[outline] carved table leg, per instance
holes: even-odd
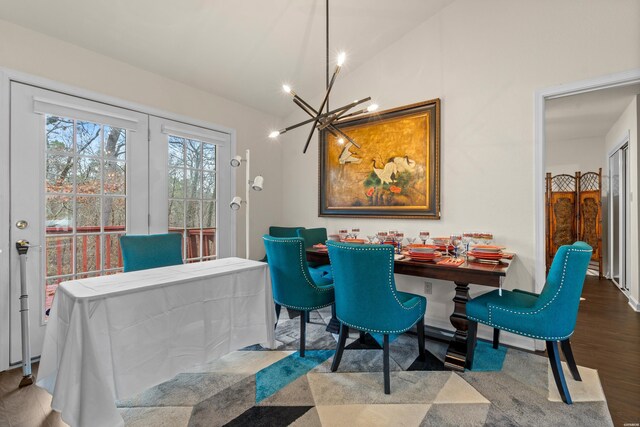
[[[456,284],[456,293],[453,299],[455,304],[453,313],[450,317],[451,324],[457,329],[449,345],[445,358],[445,367],[455,370],[464,371],[466,363],[467,351],[467,340],[468,322],[466,312],[466,304],[469,299],[469,287],[468,283],[453,282]]]

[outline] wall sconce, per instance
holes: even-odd
[[[246,205],[245,222],[245,235],[246,257],[249,260],[250,246],[250,206],[249,202],[250,194],[250,189],[257,191],[262,191],[264,184],[264,177],[258,174],[252,181],[250,178],[250,150],[246,150],[244,159],[238,155],[234,156],[230,161],[230,165],[234,168],[240,167],[243,161],[246,163],[245,196],[244,200],[239,196],[235,196],[230,203],[230,209],[237,211],[241,208],[242,204]]]

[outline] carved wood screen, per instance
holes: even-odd
[[[547,237],[546,241],[547,271],[558,248],[563,245],[571,244],[577,240],[583,240],[593,248],[592,263],[597,264],[600,278],[603,276],[602,263],[602,234],[601,167],[598,172],[588,172],[583,174],[576,172],[574,176],[566,174],[552,176],[548,172],[546,176],[546,201]]]

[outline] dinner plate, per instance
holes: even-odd
[[[494,253],[498,253],[502,251],[502,250],[506,248],[502,246],[486,245],[474,245],[472,246],[472,250],[473,252]]]
[[[479,259],[495,260],[499,260],[503,257],[503,253],[491,253],[473,252],[471,251],[467,254]]]

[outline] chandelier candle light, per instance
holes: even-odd
[[[377,110],[378,104],[371,104],[366,108],[347,114],[352,108],[371,100],[371,97],[356,100],[339,108],[329,111],[328,104],[330,94],[337,76],[341,69],[346,59],[346,55],[343,51],[338,55],[335,69],[329,81],[329,0],[326,1],[326,49],[327,53],[326,60],[326,69],[327,85],[325,94],[320,107],[316,110],[308,103],[301,98],[297,93],[293,91],[289,85],[283,85],[283,90],[292,97],[293,102],[311,117],[311,118],[277,131],[272,131],[269,135],[270,138],[275,138],[291,130],[307,124],[313,123],[302,153],[306,153],[315,129],[321,130],[325,129],[335,137],[339,143],[343,144],[346,138],[355,147],[360,148],[360,145],[341,130],[334,125],[338,120],[373,112]],[[324,114],[322,112],[326,105],[327,110]]]

